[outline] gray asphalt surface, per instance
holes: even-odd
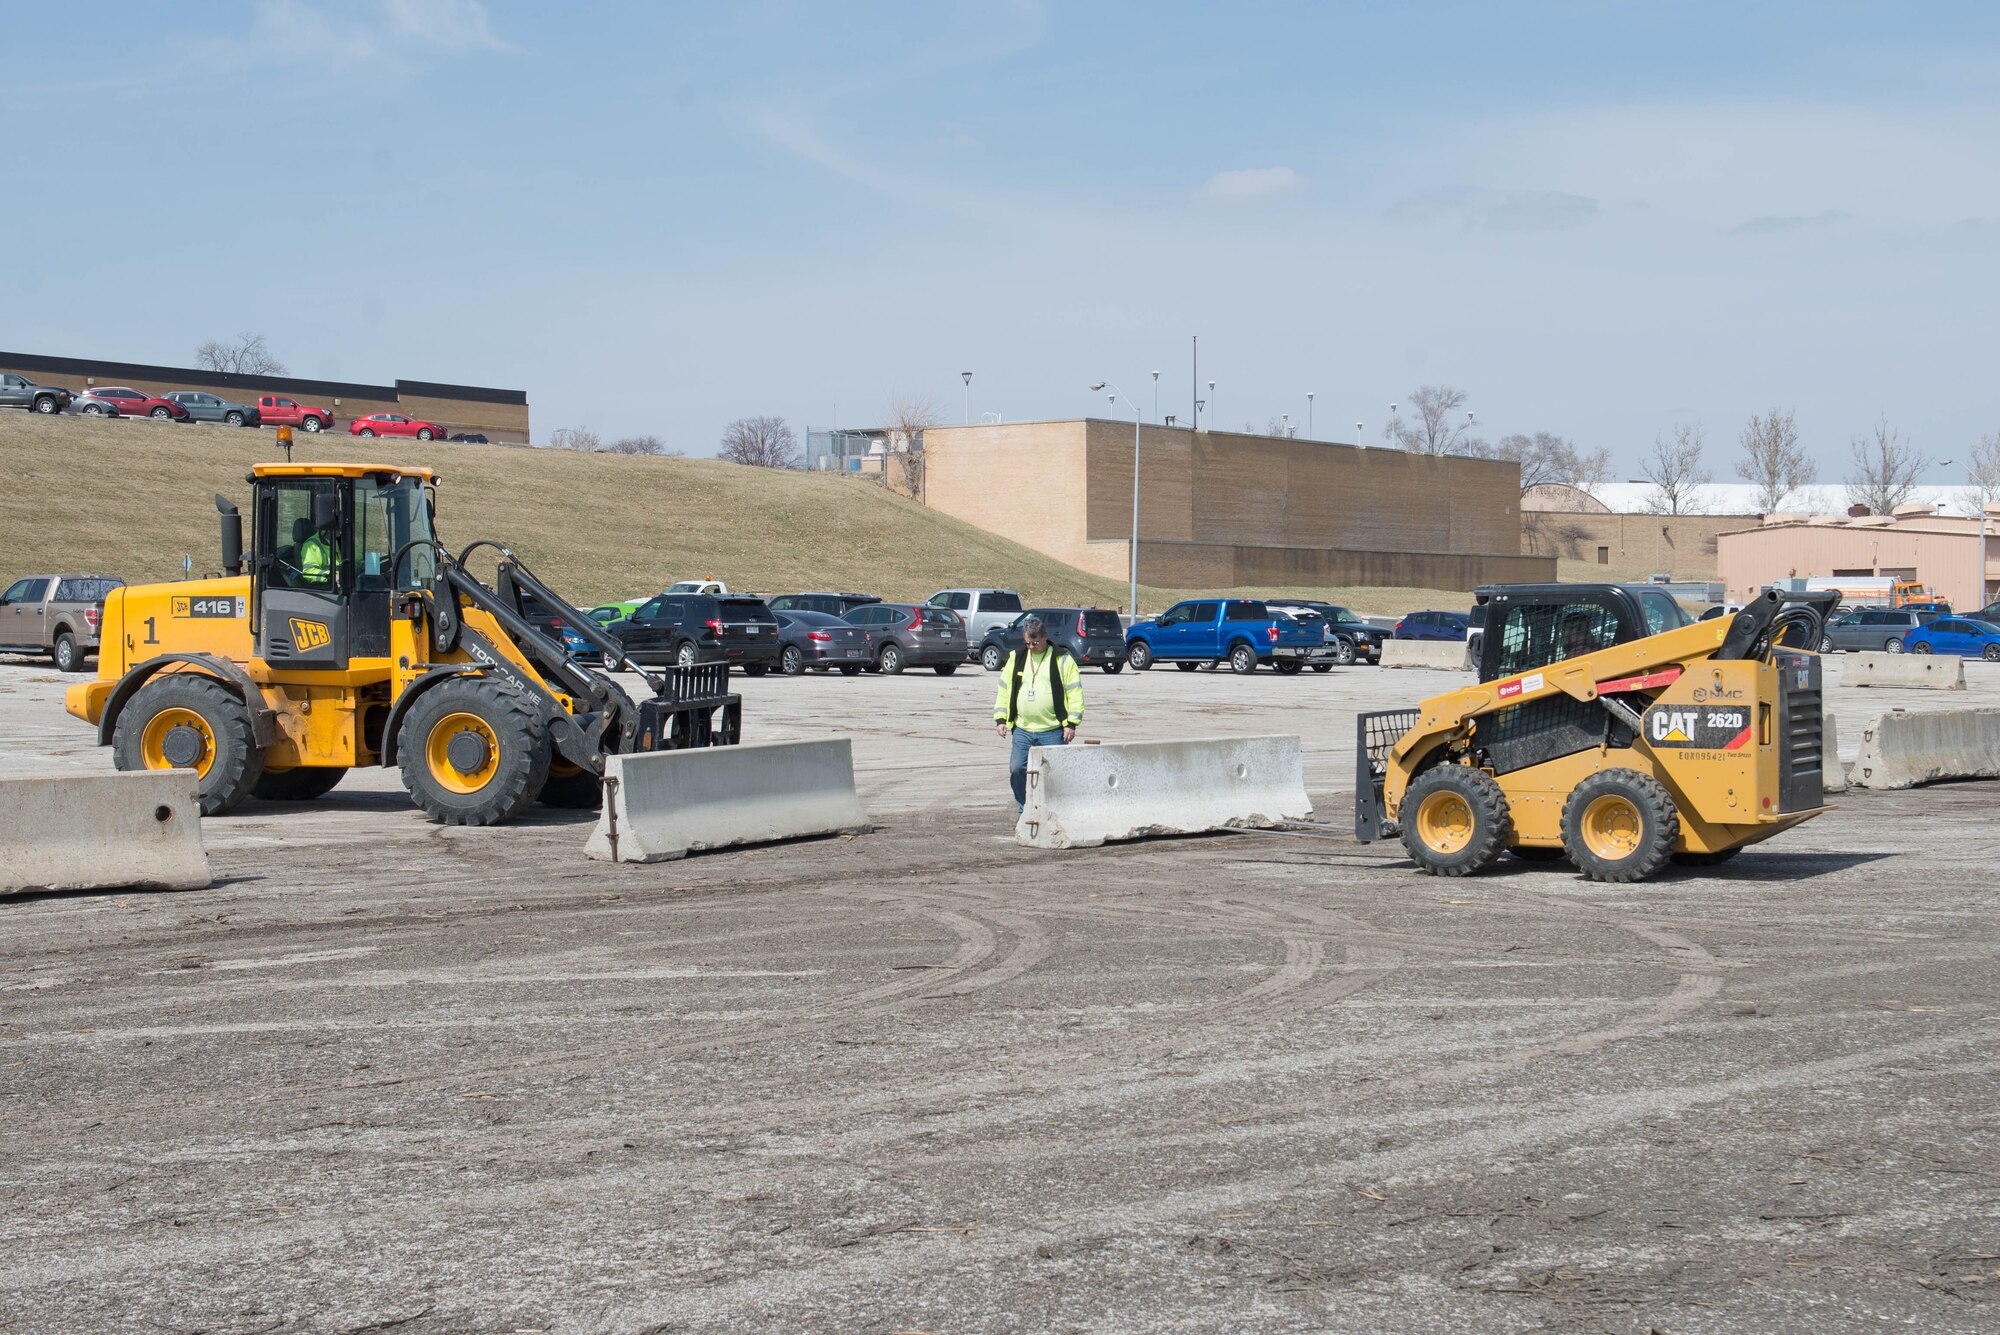
[[[583,861],[588,820],[548,813],[490,832],[428,826],[386,776],[360,775],[303,809],[256,805],[205,826],[218,884],[202,893],[41,895],[1,901],[8,941],[0,987],[0,1328],[9,1331],[1676,1331],[2000,1329],[2000,1162],[1993,785],[1843,796],[1836,811],[1719,867],[1635,887],[1600,887],[1541,864],[1453,882],[1417,876],[1397,847],[1284,835],[1227,835],[1051,854],[1015,847],[986,673],[746,683],[755,738],[855,733],[860,788],[880,831],[632,868]],[[1324,818],[1347,819],[1353,712],[1416,701],[1455,676],[1360,669],[1292,679],[1158,672],[1089,679],[1091,736],[1301,732]],[[0,774],[108,769],[45,667],[0,662]],[[2000,674],[1972,664],[1966,696],[1833,690],[1848,754],[1874,708],[1994,702]]]

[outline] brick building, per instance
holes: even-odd
[[[1480,583],[1549,580],[1557,575],[1554,557],[1521,554],[1518,467],[1511,462],[1252,435],[1145,426],[1140,435],[1140,580],[1157,588],[1395,586],[1469,590]],[[1127,575],[1132,522],[1134,430],[1130,422],[1087,420],[927,428],[922,437],[921,497],[930,506],[1093,573],[1121,580]]]
[[[291,377],[224,373],[198,369],[0,352],[0,370],[79,392],[98,386],[125,386],[158,395],[177,390],[203,391],[240,402],[254,403],[256,395],[279,394],[332,409],[337,431],[358,417],[386,411],[437,422],[451,433],[481,433],[494,442],[527,443],[530,439],[529,408],[526,391],[400,380],[386,386]]]

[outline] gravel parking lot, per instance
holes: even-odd
[[[294,810],[255,804],[205,827],[217,885],[201,893],[49,895],[0,900],[9,944],[0,983],[0,1328],[9,1331],[1323,1331],[1989,1331],[2000,1325],[2000,1119],[1992,784],[1844,795],[1833,812],[1720,868],[1619,888],[1527,863],[1466,882],[1419,877],[1397,847],[1287,834],[1227,835],[1049,854],[1015,847],[988,673],[743,682],[753,740],[853,734],[860,790],[879,832],[633,867],[585,862],[586,818],[548,813],[496,831],[430,827],[386,775],[353,775],[329,798]],[[1359,668],[1323,675],[1089,674],[1087,735],[1108,739],[1297,731],[1323,820],[1348,819],[1354,712],[1416,702],[1460,677]],[[0,659],[0,774],[109,769],[46,666]],[[1846,753],[1879,709],[2000,702],[2000,667],[1968,663],[1968,693],[1830,691]]]

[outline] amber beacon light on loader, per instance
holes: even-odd
[[[103,606],[98,679],[69,689],[67,711],[95,725],[120,770],[192,768],[203,815],[221,814],[250,797],[294,802],[323,796],[354,766],[396,767],[414,802],[439,823],[483,825],[506,821],[536,801],[561,808],[598,806],[610,755],[735,743],[741,735],[741,704],[719,662],[641,675],[655,695],[637,703],[607,674],[583,667],[523,614],[530,598],[602,650],[609,667],[627,666],[622,646],[535,577],[514,554],[495,542],[476,541],[453,557],[434,535],[436,478],[428,468],[286,462],[252,468],[253,542],[245,570],[242,517],[234,504],[219,495],[223,572],[218,578],[114,589]],[[491,587],[467,571],[466,559],[482,547],[494,550],[497,572]]]
[[[1712,865],[1822,812],[1822,663],[1811,651],[1838,593],[1763,594],[1732,617],[1667,626],[1633,591],[1618,585],[1516,585],[1476,590],[1486,610],[1477,685],[1430,698],[1418,708],[1362,714],[1357,742],[1356,834],[1363,842],[1398,835],[1421,871],[1451,877],[1480,871],[1507,853],[1529,861],[1568,859],[1592,880],[1626,882],[1647,879],[1672,862]]]

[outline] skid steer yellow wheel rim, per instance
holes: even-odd
[[[426,741],[426,758],[429,771],[436,782],[449,791],[463,795],[479,792],[498,772],[500,759],[498,739],[490,725],[478,715],[466,712],[456,712],[442,717],[432,729]],[[464,733],[471,733],[484,743],[485,762],[471,771],[462,771],[450,760],[449,749],[453,739]]]
[[[198,757],[192,767],[200,777],[206,777],[215,759],[215,742],[213,733],[207,721],[196,711],[180,707],[170,707],[153,716],[146,724],[141,739],[141,751],[145,767],[149,769],[165,769],[177,767],[166,756],[167,738],[177,728],[188,728],[198,735],[200,742]]]
[[[1586,808],[1580,825],[1584,841],[1593,855],[1606,861],[1621,861],[1636,852],[1643,838],[1644,822],[1639,809],[1629,798],[1616,794],[1606,794],[1595,799]]]
[[[1417,831],[1425,846],[1442,856],[1455,854],[1466,848],[1473,838],[1475,820],[1471,806],[1461,794],[1441,790],[1431,794],[1421,802],[1417,815]]]

